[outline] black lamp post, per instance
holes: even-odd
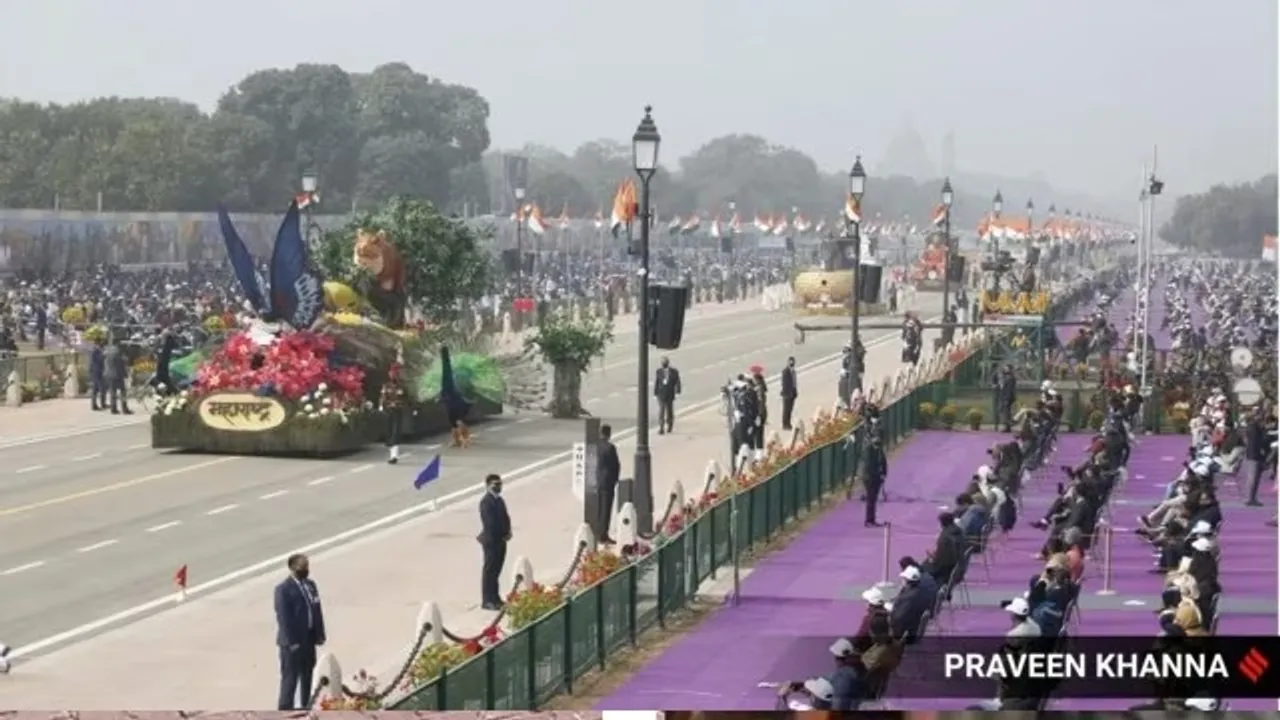
[[[521,184],[513,188],[516,207],[516,224],[517,270],[516,297],[524,297],[524,289],[523,285],[524,275],[523,236],[523,227],[526,220],[524,202],[526,194],[526,188]]]
[[[850,363],[849,390],[850,394],[855,390],[861,388],[861,374],[857,354],[860,337],[861,243],[860,229],[862,208],[861,203],[865,191],[866,175],[859,154],[849,173],[849,192],[857,208],[857,219],[851,217],[846,213],[846,225],[854,244],[854,251],[852,275],[852,310],[851,349],[853,357]]]
[[[942,187],[941,196],[944,212],[943,221],[944,243],[945,253],[943,287],[943,311],[944,315],[948,312],[950,305],[950,278],[952,270],[953,250],[951,236],[951,210],[954,198],[953,190],[949,178],[946,178]]]
[[[999,269],[1000,259],[1000,236],[1003,232],[1002,228],[998,227],[1003,207],[1003,196],[998,188],[992,202],[992,211],[996,226],[992,231],[993,251],[993,259],[996,269],[995,277],[993,287],[994,291],[998,294],[1000,290],[1001,273]]]
[[[647,533],[653,530],[653,500],[650,450],[649,445],[649,399],[650,391],[649,364],[649,299],[650,227],[652,221],[650,203],[650,181],[657,172],[660,135],[651,115],[652,106],[646,106],[644,116],[633,136],[633,166],[641,180],[640,221],[640,279],[637,396],[637,440],[634,461],[634,497],[638,526]]]

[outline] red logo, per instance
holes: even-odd
[[[1256,648],[1251,648],[1239,663],[1237,668],[1241,674],[1256,685],[1269,668],[1269,662],[1265,655]]]
[[[513,309],[519,313],[529,313],[533,312],[535,306],[534,299],[527,297],[520,297],[513,300]]]

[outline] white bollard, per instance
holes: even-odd
[[[65,370],[64,391],[64,398],[69,399],[73,399],[78,398],[80,393],[79,380],[79,374],[75,365],[69,365]]]
[[[22,396],[21,381],[20,377],[16,371],[11,371],[8,376],[5,392],[5,404],[11,407],[19,407],[22,403]]]
[[[510,312],[503,312],[501,319],[501,340],[505,342],[511,339],[513,332],[512,318]]]
[[[637,516],[636,509],[633,503],[627,502],[617,512],[617,539],[620,546],[624,547],[636,544],[638,540],[637,525]]]
[[[431,629],[423,645],[430,645],[440,643],[445,641],[443,629],[442,611],[437,603],[433,601],[428,601],[423,604],[417,617],[414,629],[413,640],[415,641],[423,626],[430,623]]]
[[[343,694],[342,690],[343,678],[341,667],[334,653],[326,652],[318,660],[315,667],[313,685],[310,691],[315,698],[315,706],[321,706],[327,702],[337,703],[343,701]]]
[[[512,568],[511,581],[512,588],[527,588],[536,582],[533,568],[528,558],[520,555],[516,560]]]

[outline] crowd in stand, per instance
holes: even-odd
[[[218,318],[213,327],[234,327],[246,321],[248,311],[229,268],[225,264],[193,263],[138,266],[94,266],[75,273],[21,273],[0,279],[0,352],[17,353],[20,343],[43,349],[79,348],[85,328],[102,324],[128,341],[153,346],[162,329],[178,330],[196,345],[209,330],[209,318]],[[580,257],[569,263],[552,255],[527,275],[501,274],[492,291],[480,300],[481,308],[505,307],[517,295],[551,299],[574,297],[600,297],[606,292],[626,292],[634,273],[634,262],[621,258]],[[679,255],[663,256],[661,266],[672,279],[719,287],[784,281],[788,262],[783,257],[747,253],[724,255],[687,251]]]
[[[796,709],[855,710],[885,696],[903,659],[959,595],[967,601],[966,575],[975,558],[987,564],[989,549],[1016,525],[1023,485],[1048,473],[1063,415],[1062,399],[1051,382],[1044,382],[1038,402],[1018,416],[1013,438],[990,449],[991,461],[977,469],[952,507],[938,514],[940,530],[926,558],[901,557],[897,593],[874,587],[861,594],[867,608],[856,633],[829,646],[837,668],[831,674],[783,684],[778,693]],[[1259,505],[1258,488],[1265,474],[1275,480],[1277,447],[1274,384],[1249,408],[1222,390],[1222,378],[1200,378],[1195,387],[1217,383],[1206,393],[1198,392],[1187,458],[1161,502],[1139,516],[1138,538],[1151,546],[1151,573],[1164,577],[1154,631],[1162,644],[1214,634],[1218,626],[1220,597],[1218,536],[1223,520],[1219,486],[1231,482],[1246,460],[1251,470],[1248,505]],[[1077,605],[1086,563],[1105,551],[1111,495],[1127,482],[1130,452],[1142,429],[1144,397],[1129,384],[1107,394],[1108,410],[1081,463],[1061,466],[1063,479],[1047,512],[1028,523],[1046,533],[1039,555],[1043,569],[1029,579],[1026,592],[1000,603],[1011,619],[1001,652],[1015,654],[1064,648],[1069,629],[1079,618]],[[1274,284],[1239,269],[1178,266],[1165,268],[1174,335],[1201,353],[1214,346],[1224,351],[1243,343],[1275,352],[1276,301]],[[978,706],[984,710],[1044,710],[1057,687],[1056,683],[1009,678],[996,683],[994,699]],[[1175,681],[1152,686],[1153,702],[1134,709],[1221,710],[1221,699]],[[1105,293],[1083,342],[1098,353],[1097,341],[1122,337],[1105,318],[1116,293]],[[1186,326],[1195,320],[1182,294],[1193,293],[1215,323],[1190,332]],[[1231,291],[1208,289],[1229,279]],[[1128,286],[1134,276],[1122,275],[1119,281]]]

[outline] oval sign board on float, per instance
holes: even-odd
[[[217,393],[202,399],[198,407],[198,413],[202,422],[211,429],[238,432],[261,432],[271,430],[278,427],[284,423],[288,415],[287,409],[277,400],[248,393]]]

